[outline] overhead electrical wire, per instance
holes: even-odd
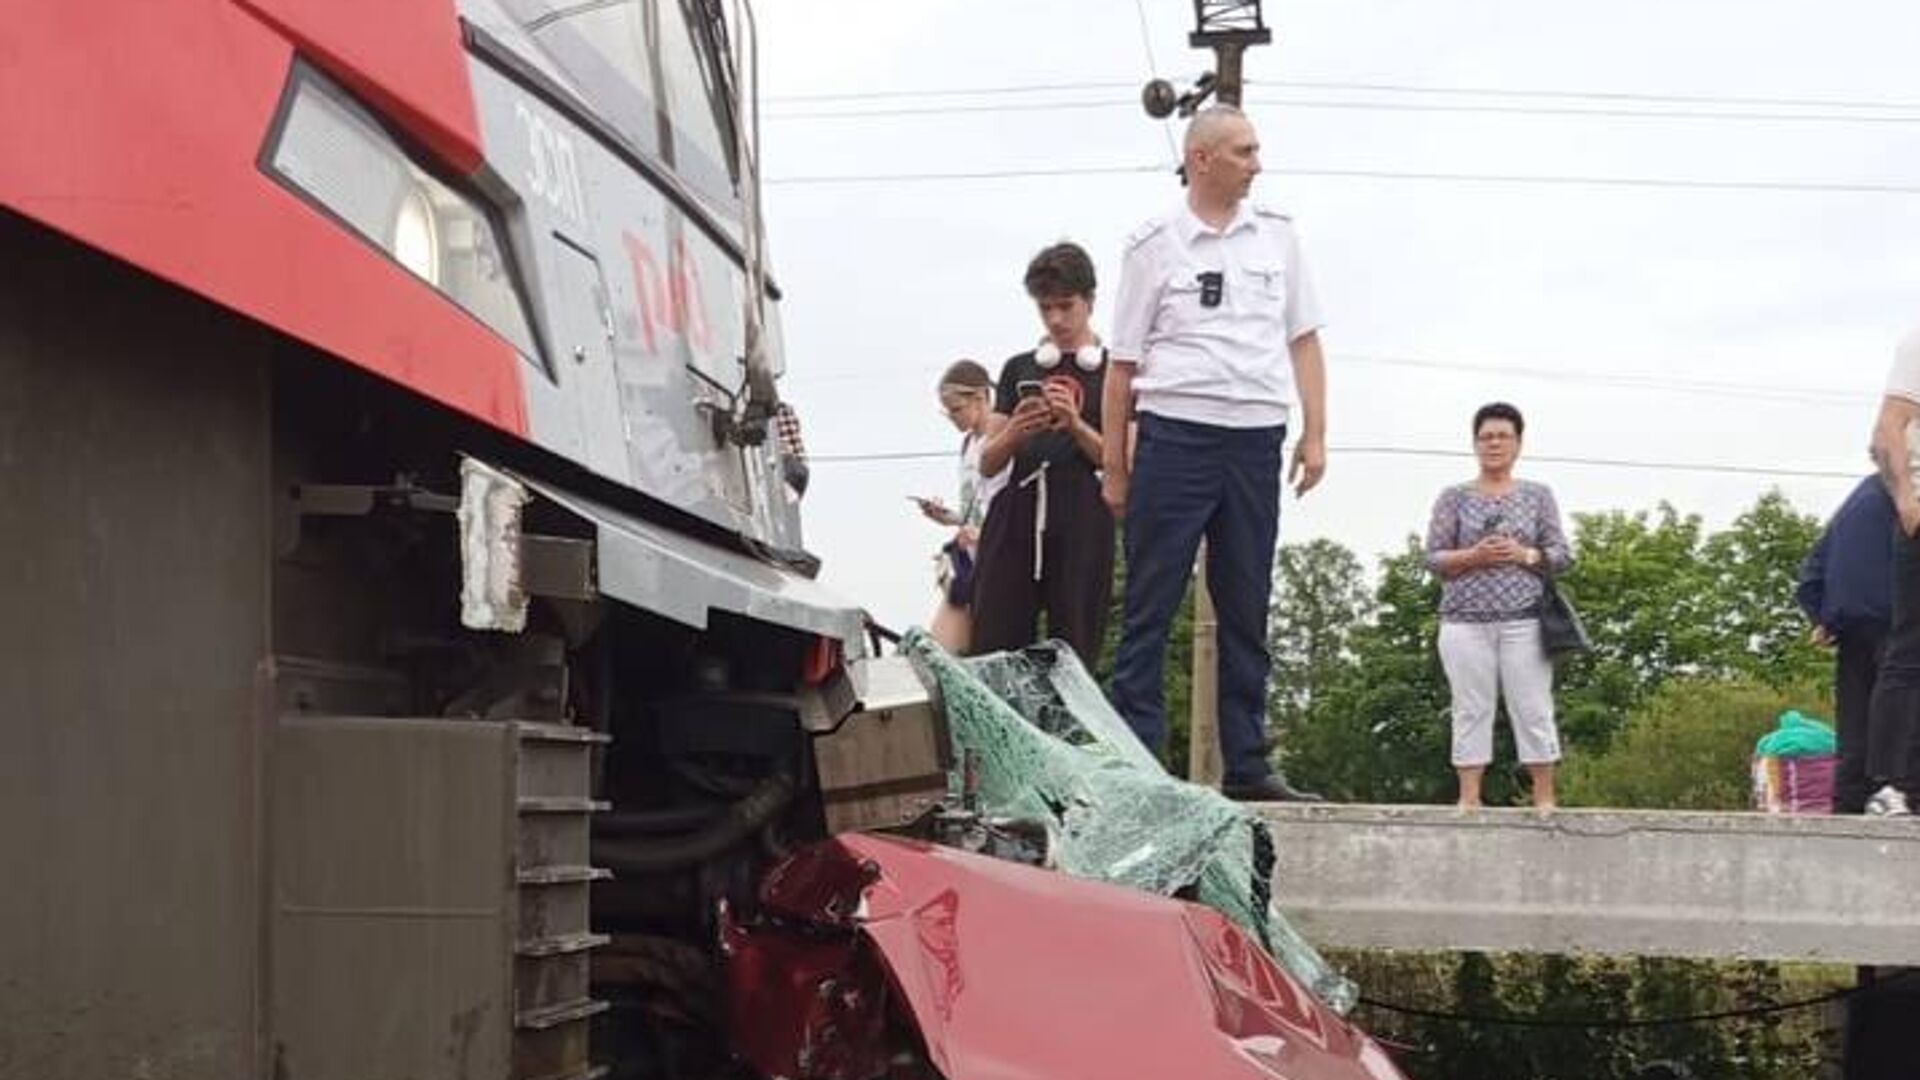
[[[1869,407],[1875,399],[1870,390],[1853,393],[1805,387],[1720,382],[1627,372],[1596,371],[1589,369],[1528,366],[1394,356],[1340,351],[1328,358],[1338,365],[1359,364],[1577,383],[1617,389],[1650,390],[1798,404],[1816,404],[1855,407]],[[794,385],[811,386],[859,381],[871,383],[877,379],[932,380],[939,369],[895,368],[877,371],[795,372],[786,377]]]
[[[971,103],[925,106],[891,106],[876,108],[812,110],[769,112],[766,118],[776,120],[854,119],[884,117],[980,113],[989,114],[1060,111],[1107,110],[1122,108],[1139,109],[1138,101],[1112,100],[1086,101],[983,103]]]
[[[1093,81],[1087,82],[1039,84],[947,89],[904,89],[767,95],[761,100],[769,105],[791,102],[879,100],[950,96],[991,96],[1035,93],[1138,88],[1138,81]]]
[[[1792,479],[1842,480],[1857,481],[1865,472],[1818,469],[1780,468],[1719,463],[1692,463],[1530,453],[1527,460],[1534,463],[1649,471],[1752,476]],[[951,460],[954,452],[949,449],[847,453],[818,453],[808,455],[811,464],[879,463],[922,460]],[[1337,445],[1328,448],[1329,455],[1407,457],[1449,459],[1472,459],[1472,451],[1388,445]]]
[[[1582,99],[1694,105],[1774,107],[1817,109],[1894,110],[1920,111],[1920,100],[1870,100],[1805,97],[1686,94],[1631,91],[1546,89],[1531,88],[1439,86],[1389,82],[1314,80],[1250,80],[1250,85],[1321,91],[1366,92],[1417,95],[1494,97],[1561,100]]]
[[[1418,113],[1477,114],[1557,118],[1578,117],[1693,122],[1735,122],[1920,125],[1920,113],[1815,113],[1747,112],[1720,110],[1558,106],[1302,99],[1304,98],[1247,97],[1248,106],[1269,106],[1302,109]],[[1137,100],[1093,100],[1087,101],[968,103],[768,112],[769,120],[846,120],[918,116],[1138,109]]]
[[[961,181],[1122,174],[1171,173],[1171,166],[1164,164],[1118,164],[1103,166],[1044,167],[931,173],[822,175],[769,178],[764,182],[770,185],[790,185],[907,182]]]
[[[1287,167],[1267,170],[1270,175],[1300,178],[1332,178],[1470,184],[1609,187],[1634,189],[1849,194],[1920,195],[1920,185],[1839,181],[1745,180],[1680,177],[1617,176],[1405,171],[1378,169],[1306,168]],[[769,186],[807,186],[927,183],[1168,172],[1168,166],[1147,164],[1104,165],[907,173],[804,174],[766,179]]]
[[[1838,181],[1740,180],[1701,178],[1531,174],[1465,173],[1325,168],[1281,168],[1270,171],[1280,176],[1341,178],[1464,183],[1615,187],[1624,188],[1849,194],[1920,195],[1920,185]]]
[[[1143,0],[1134,0],[1141,41],[1150,75],[1157,80],[1159,75],[1157,62],[1152,44],[1149,24]],[[1170,118],[1163,118],[1158,121],[1164,135],[1170,161],[1178,161],[1182,157],[1176,146]]]
[[[1374,354],[1340,352],[1331,358],[1341,364],[1354,363],[1571,382],[1623,389],[1644,389],[1748,399],[1770,400],[1796,404],[1814,403],[1851,406],[1870,406],[1876,398],[1872,392],[1849,393],[1803,387],[1729,383],[1626,372],[1611,372],[1442,360]]]
[[[1255,98],[1250,103],[1296,108],[1431,113],[1445,113],[1690,121],[1849,124],[1920,124],[1920,113],[1815,113],[1748,112],[1692,109],[1640,109],[1609,106],[1593,108],[1561,106],[1481,104],[1447,104],[1282,98]]]
[[[1644,93],[1627,91],[1584,91],[1420,86],[1412,84],[1300,80],[1250,81],[1250,85],[1296,90],[1362,92],[1381,94],[1492,98],[1507,101],[1554,102],[1550,105],[1333,100],[1255,97],[1254,103],[1294,108],[1680,121],[1920,125],[1920,102]],[[1419,182],[1837,194],[1920,194],[1920,185],[1861,181],[1747,180],[1686,177],[1526,174],[1378,169],[1294,168],[1275,171],[1281,175]],[[1159,165],[1092,165],[1075,167],[979,169],[959,171],[801,175],[770,179],[768,183],[786,186],[977,181],[1154,172]],[[1040,111],[1076,111],[1138,107],[1132,99],[1038,102],[948,102],[875,108],[773,112],[769,119],[840,120],[873,117]],[[985,95],[993,96],[1133,87],[1131,82],[1065,82],[946,90],[885,90],[789,96],[782,101],[851,102]],[[1718,112],[1697,109],[1585,108],[1567,104],[1584,100],[1715,107]],[[1135,2],[1149,68],[1156,69],[1144,9]],[[1826,110],[1800,113],[1726,111],[1754,107]],[[1175,158],[1171,129],[1162,125]]]
[[[1625,101],[1650,104],[1920,112],[1920,100],[1876,100],[1764,96],[1682,94],[1628,91],[1439,86],[1389,82],[1247,79],[1248,87],[1292,90],[1354,92],[1423,96],[1472,97],[1571,101],[1576,100]],[[935,89],[901,89],[767,96],[766,103],[903,100],[946,97],[1005,96],[1040,93],[1139,89],[1139,81],[1089,81]]]
[[[1751,181],[1674,177],[1661,177],[1425,172],[1368,169],[1296,168],[1268,169],[1269,173],[1281,176],[1473,183],[1599,186],[1691,190],[1713,190],[1920,195],[1920,186],[1855,182],[1786,181],[1761,180]],[[912,173],[824,174],[770,178],[767,183],[775,185],[835,185],[873,183],[915,183],[1166,172],[1167,166],[1146,164],[1114,165]]]

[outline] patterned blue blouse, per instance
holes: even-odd
[[[1543,591],[1542,574],[1559,575],[1572,563],[1571,554],[1552,492],[1545,484],[1517,480],[1510,491],[1500,496],[1484,494],[1471,482],[1446,488],[1433,507],[1426,540],[1427,566],[1437,573],[1439,553],[1472,547],[1488,535],[1503,534],[1542,552],[1542,564],[1532,568],[1511,564],[1473,569],[1444,581],[1440,611],[1441,621],[1477,623],[1534,619]]]

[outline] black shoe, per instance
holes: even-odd
[[[1275,772],[1257,779],[1245,781],[1230,781],[1223,784],[1221,791],[1228,799],[1241,802],[1291,802],[1316,803],[1325,801],[1322,796],[1293,787],[1282,773]]]

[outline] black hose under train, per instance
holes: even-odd
[[[684,835],[643,839],[631,836],[596,835],[592,849],[594,863],[618,874],[651,874],[685,869],[715,857],[753,837],[787,807],[797,793],[797,784],[791,773],[778,772],[761,781],[749,794],[730,806],[709,823]]]
[[[597,838],[664,835],[686,833],[710,824],[729,811],[731,804],[716,803],[679,806],[641,810],[623,810],[595,814],[592,823],[592,833]]]

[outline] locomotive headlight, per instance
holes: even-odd
[[[393,225],[391,249],[394,257],[401,265],[433,285],[439,286],[440,259],[438,229],[433,206],[423,190],[416,189],[403,196]]]
[[[472,315],[531,358],[539,355],[525,307],[513,275],[513,263],[495,214],[485,202],[426,168],[368,111],[315,71],[297,65],[281,120],[262,160],[266,170]]]

